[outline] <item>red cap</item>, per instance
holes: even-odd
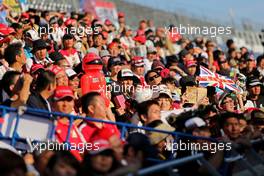
[[[38,70],[40,69],[44,69],[44,66],[41,64],[33,64],[30,70],[31,75],[32,74]]]
[[[115,47],[118,47],[118,43],[114,42],[112,42],[108,45],[108,49]]]
[[[27,13],[25,12],[21,14],[21,17],[24,18],[29,19],[30,15]]]
[[[190,60],[186,62],[186,67],[188,68],[193,66],[197,66],[197,65],[196,61]]]
[[[6,36],[10,34],[15,32],[15,30],[13,28],[9,27],[2,23],[0,23],[0,35]]]
[[[48,68],[48,69],[54,73],[56,75],[61,72],[64,72],[64,69],[56,65],[52,65],[52,66]]]
[[[139,56],[134,56],[132,59],[132,65],[136,66],[137,67],[144,66],[144,62],[143,57]]]
[[[108,19],[106,19],[104,23],[106,24],[104,25],[108,25],[106,26],[111,25],[112,25],[112,22]]]
[[[54,100],[57,101],[62,99],[66,97],[70,97],[74,99],[74,94],[72,88],[68,86],[57,86],[54,94]]]
[[[125,17],[125,13],[123,12],[118,12],[118,18],[120,18]]]
[[[142,44],[145,44],[146,40],[146,37],[143,35],[139,35],[141,36],[136,36],[132,39],[134,39],[134,41],[136,41]]]
[[[67,19],[64,24],[65,24],[65,26],[73,25],[76,21],[73,19]]]

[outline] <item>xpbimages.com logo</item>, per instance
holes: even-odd
[[[97,150],[99,150],[99,146],[98,143],[63,143],[59,143],[52,141],[49,141],[45,142],[32,142],[31,145],[33,151],[37,151],[41,153],[44,151],[48,150],[51,151],[63,151],[61,150],[67,151],[76,150],[80,152],[78,153],[84,153],[84,151]]]
[[[173,153],[179,151],[207,151],[212,153],[216,153],[218,151],[230,151],[232,148],[232,144],[229,142],[224,143],[222,142],[217,142],[219,143],[213,142],[192,142],[188,140],[186,141],[179,140],[178,142],[167,143],[166,146],[166,150],[170,151]]]
[[[179,26],[166,26],[165,28],[165,32],[166,34],[171,33],[172,36],[177,35],[201,35],[211,37],[215,37],[219,35],[231,35],[232,33],[232,27],[228,26],[201,26],[203,27],[197,26],[192,26],[188,24],[185,26],[181,24],[177,25]]]
[[[81,26],[75,27],[70,27],[70,28],[63,26],[59,28],[57,27],[55,27],[48,25],[44,27],[40,26],[39,29],[39,33],[41,37],[44,34],[48,34],[48,35],[53,33],[57,31],[57,30],[61,30],[63,32],[67,34],[78,35],[80,37],[84,37],[85,35],[98,34],[100,33],[99,28],[100,27],[93,27],[95,28],[89,27],[85,27]]]

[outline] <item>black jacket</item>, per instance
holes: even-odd
[[[31,108],[41,109],[45,110],[50,111],[48,107],[48,105],[46,101],[39,93],[35,92],[33,92],[29,97],[27,102],[27,106]]]

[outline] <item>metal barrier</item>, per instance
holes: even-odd
[[[189,134],[178,132],[172,132],[161,130],[156,129],[148,127],[141,127],[131,124],[119,122],[115,122],[102,120],[89,117],[74,116],[74,115],[60,113],[58,112],[49,112],[44,110],[28,108],[26,107],[13,108],[2,106],[0,106],[0,111],[1,115],[0,119],[0,140],[10,141],[10,145],[17,148],[17,143],[22,143],[30,145],[27,138],[20,137],[18,133],[19,125],[23,121],[24,115],[33,115],[34,118],[42,119],[41,123],[43,122],[48,124],[49,126],[46,140],[54,140],[56,126],[54,122],[56,121],[56,117],[67,117],[69,120],[69,125],[65,142],[66,144],[70,145],[69,141],[70,137],[70,130],[73,124],[74,120],[79,119],[83,119],[89,121],[106,123],[116,125],[121,127],[122,138],[125,138],[126,133],[128,128],[135,128],[143,130],[148,131],[163,133],[169,134],[173,136],[177,139],[182,138],[189,138],[193,140],[197,139],[201,139],[206,140],[217,142],[217,140],[213,138],[199,137],[193,136]],[[184,164],[184,163],[197,160],[205,166],[212,175],[220,175],[213,166],[203,158],[203,154],[199,153],[198,154],[183,158],[170,160],[160,163],[157,161],[157,165],[149,168],[143,169],[138,172],[138,175],[144,175],[170,167],[178,166],[180,164]],[[13,113],[15,117],[13,117],[12,125],[12,132],[11,136],[5,136],[2,132],[3,125],[3,121],[6,115]],[[248,163],[244,157],[242,157],[230,162],[242,161],[242,163],[251,173],[256,174],[256,173],[252,166]],[[257,158],[263,165],[263,159],[259,157],[257,153],[253,149],[253,153]],[[33,139],[33,142],[41,142],[37,139]],[[25,120],[30,120],[29,118]]]

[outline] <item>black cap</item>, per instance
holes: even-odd
[[[189,51],[185,49],[184,48],[181,52],[180,50],[179,56],[180,58],[184,58],[188,53],[189,55]]]
[[[32,52],[34,53],[39,50],[44,49],[50,50],[51,48],[44,40],[40,39],[33,41],[33,48]]]
[[[196,86],[197,84],[195,80],[195,77],[191,76],[185,76],[180,79],[180,84],[182,87],[191,86]]]
[[[251,87],[264,85],[262,84],[264,83],[261,83],[259,79],[254,77],[250,78],[247,80],[247,87]]]
[[[113,65],[120,65],[122,62],[120,57],[111,57],[108,61],[108,67],[107,65],[108,69],[109,71],[110,69]]]
[[[54,51],[56,52],[53,52],[49,54],[49,58],[56,62],[60,60],[66,59],[65,58],[60,52]]]
[[[175,55],[171,55],[166,57],[167,63],[174,63],[179,62],[179,58]]]
[[[66,33],[63,37],[63,41],[66,40],[74,39],[74,35]]]

